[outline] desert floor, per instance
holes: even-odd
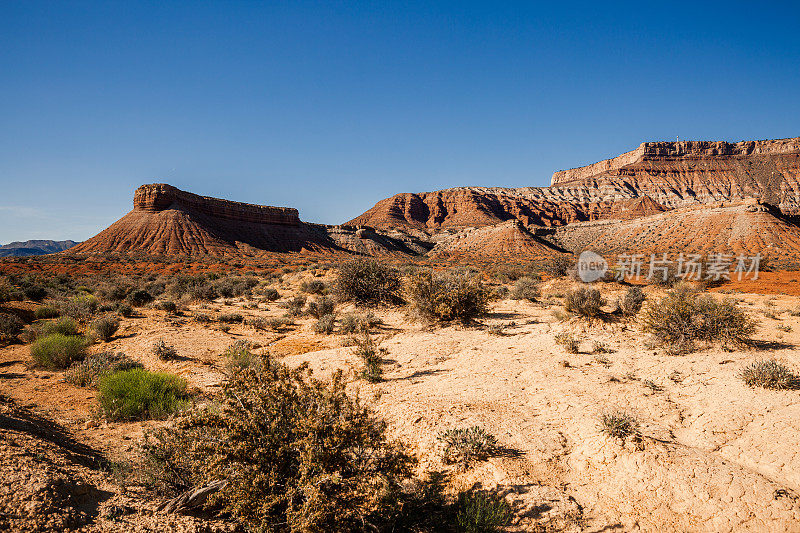
[[[800,370],[800,317],[792,313],[800,307],[800,297],[732,293],[759,323],[755,346],[728,352],[714,345],[680,357],[649,348],[636,323],[556,319],[553,311],[562,308],[559,297],[575,283],[564,279],[544,283],[540,302],[505,300],[493,302],[490,314],[475,325],[430,326],[411,319],[402,307],[373,310],[383,323],[372,331],[384,349],[384,381],[372,384],[356,377],[361,364],[341,335],[314,334],[312,318],[302,317],[286,332],[259,331],[238,323],[227,332],[192,319],[198,313],[210,315],[235,311],[247,317],[284,315],[279,302],[261,303],[241,298],[190,306],[177,316],[143,308],[139,317],[124,319],[115,339],[91,349],[121,351],[143,363],[147,369],[171,371],[186,378],[199,395],[217,390],[222,380],[223,350],[236,340],[245,339],[292,366],[307,362],[318,377],[343,369],[351,375],[353,391],[372,401],[394,434],[418,454],[422,471],[443,470],[450,473],[452,490],[479,485],[502,492],[516,507],[518,517],[512,531],[529,531],[544,527],[571,531],[800,531],[800,390],[776,391],[748,388],[738,376],[743,367],[753,361],[772,357]],[[76,466],[78,444],[112,457],[123,456],[146,428],[164,424],[158,421],[123,423],[98,421],[93,414],[96,390],[75,387],[62,380],[62,373],[31,369],[29,345],[15,344],[0,349],[0,392],[7,406],[0,414],[3,480],[0,489],[7,492],[22,482],[34,488],[43,474],[33,466],[42,458],[70,484],[80,477],[90,500],[103,501],[95,528],[121,530],[159,528],[202,530],[210,523],[194,518],[158,518],[147,505],[135,506],[136,494],[124,493],[96,471]],[[497,437],[505,452],[464,470],[441,463],[436,436],[444,429],[480,425]],[[642,423],[642,437],[621,443],[600,433],[598,416],[617,407],[635,414]],[[64,435],[47,438],[19,426],[24,417],[43,417]],[[160,338],[175,346],[181,358],[163,362],[150,352],[152,343]],[[580,353],[572,355],[554,341],[555,334],[568,330],[582,338]],[[299,283],[311,273],[287,275],[279,288],[283,301],[296,294]],[[598,286],[610,302],[625,289],[612,283]],[[20,452],[34,436],[43,442],[38,456]],[[129,513],[111,513],[109,509],[129,505],[137,508]],[[647,287],[648,298],[658,297],[664,289]],[[595,353],[595,342],[603,342],[609,353]],[[339,314],[355,309],[350,305],[338,305]],[[57,503],[57,495],[39,498]]]

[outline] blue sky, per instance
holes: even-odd
[[[87,239],[130,210],[134,188],[143,183],[166,182],[192,192],[247,202],[298,207],[304,221],[341,224],[393,193],[433,190],[461,185],[543,186],[555,170],[583,165],[627,151],[646,140],[694,139],[735,140],[800,136],[800,5],[796,2],[420,2],[221,2],[0,1],[0,243],[34,238]]]

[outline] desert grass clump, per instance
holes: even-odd
[[[347,394],[347,383],[341,372],[326,381],[314,379],[306,367],[290,368],[266,357],[262,371],[247,370],[225,380],[219,403],[212,407],[199,406],[180,414],[167,430],[151,435],[149,448],[158,463],[169,495],[222,480],[228,483],[213,497],[218,507],[249,530],[267,530],[279,533],[323,531],[363,531],[368,523],[370,530],[389,531],[404,508],[400,497],[403,483],[410,478],[415,461],[402,444],[388,440],[385,422],[377,418],[370,406]]]
[[[95,335],[101,340],[105,342],[109,341],[118,330],[120,326],[119,321],[112,317],[103,317],[94,322],[91,327]]]
[[[100,379],[104,376],[114,372],[136,368],[142,368],[142,364],[130,358],[122,352],[116,353],[109,351],[96,354],[91,354],[81,361],[73,363],[64,373],[64,381],[80,387],[96,387]]]
[[[535,301],[540,296],[540,292],[538,280],[531,277],[522,277],[516,281],[510,293],[510,298],[517,300],[522,300]]]
[[[612,438],[616,438],[624,441],[627,437],[638,434],[640,426],[639,420],[632,414],[623,410],[614,410],[600,414],[600,431]]]
[[[289,317],[276,317],[267,319],[267,327],[271,330],[277,332],[282,331],[293,325],[294,321]]]
[[[439,321],[451,321],[456,320],[467,322],[487,312],[491,291],[483,284],[478,275],[465,271],[456,270],[440,273],[434,273],[428,270],[420,270],[410,275],[408,282],[408,293],[413,311],[424,319]]]
[[[741,378],[749,387],[759,387],[776,390],[792,389],[800,386],[800,378],[795,374],[785,365],[773,359],[754,362],[745,367],[740,374]]]
[[[581,317],[588,318],[596,317],[602,314],[602,306],[606,303],[599,290],[590,288],[581,287],[566,293],[564,301],[564,307],[567,312]]]
[[[229,378],[240,374],[246,371],[260,372],[263,368],[262,358],[252,352],[252,345],[249,341],[238,340],[226,348],[223,356],[225,357],[224,372]]]
[[[76,321],[69,317],[62,317],[57,320],[52,322],[48,322],[43,325],[41,329],[41,335],[45,336],[53,334],[59,334],[69,336],[74,336],[78,334],[79,329]]]
[[[185,405],[188,396],[186,381],[176,375],[148,371],[141,368],[135,368],[116,372],[103,376],[98,383],[100,409],[104,416],[111,420],[129,420],[160,419],[176,411]]]
[[[327,297],[322,297],[308,303],[307,310],[307,314],[318,319],[324,316],[333,314],[335,308],[335,304],[333,300]]]
[[[497,451],[498,447],[497,439],[483,428],[478,425],[466,428],[455,428],[442,431],[436,438],[442,444],[441,455],[444,463],[467,465],[471,462],[485,460]]]
[[[353,334],[363,332],[369,330],[369,326],[363,316],[355,313],[348,313],[343,315],[340,321],[339,328],[339,332],[343,334]]]
[[[570,332],[565,332],[560,333],[555,336],[555,340],[556,344],[563,346],[565,350],[569,353],[575,354],[579,353],[579,349],[580,341],[575,335]]]
[[[327,285],[323,281],[315,279],[305,280],[301,283],[300,287],[300,291],[305,293],[312,294],[325,294],[327,291]]]
[[[178,353],[175,347],[169,344],[163,339],[157,339],[151,347],[151,352],[155,355],[161,360],[169,360],[174,359],[178,357]]]
[[[687,285],[679,285],[658,301],[650,304],[645,311],[643,317],[643,330],[653,335],[656,342],[663,346],[680,346],[681,352],[692,351],[695,341],[718,342],[725,344],[747,342],[756,330],[756,322],[747,315],[745,311],[737,307],[735,302],[727,299],[719,301],[708,295],[704,295]]]
[[[338,266],[334,283],[334,288],[336,292],[343,300],[352,301],[362,305],[375,305],[383,303],[397,303],[400,299],[402,284],[401,276],[399,270],[382,263],[375,259],[360,258],[343,263]]]
[[[641,309],[646,299],[645,295],[641,288],[636,286],[630,286],[626,292],[618,301],[618,307],[622,315],[626,317],[634,317]]]
[[[24,327],[23,321],[17,316],[13,314],[4,313],[0,313],[0,341],[9,341],[14,340]]]
[[[336,316],[333,314],[326,314],[321,316],[320,316],[313,326],[315,332],[321,334],[331,334],[335,331]]]
[[[31,355],[37,366],[48,369],[64,369],[70,366],[75,361],[82,360],[85,356],[87,343],[85,338],[78,336],[69,336],[56,333],[41,337],[34,342],[31,346]]]
[[[53,305],[43,305],[36,308],[34,312],[34,316],[37,320],[57,318],[60,314],[58,308]]]
[[[178,308],[177,304],[173,301],[169,300],[162,300],[155,303],[154,306],[157,309],[165,312],[170,315],[174,315],[178,313]]]
[[[304,312],[304,307],[306,303],[307,299],[302,296],[297,296],[281,304],[286,310],[286,315],[289,317],[298,317],[303,316]]]
[[[382,362],[382,355],[374,338],[366,331],[360,335],[351,338],[354,346],[353,352],[362,360],[364,366],[361,375],[366,380],[374,383],[382,380],[383,370],[381,366]]]
[[[611,350],[606,342],[599,340],[592,340],[592,354],[603,354],[610,353]]]
[[[63,301],[59,304],[60,312],[62,316],[70,317],[76,320],[84,322],[89,320],[92,315],[97,311],[99,304],[97,298],[89,294],[83,294]]]
[[[263,331],[269,329],[269,325],[268,320],[264,317],[253,317],[245,319],[244,324],[255,329],[259,331]]]
[[[498,533],[511,523],[513,513],[509,504],[502,496],[495,494],[490,494],[480,491],[464,491],[459,494],[455,506],[455,522],[460,531],[467,533]]]
[[[241,323],[244,321],[244,317],[238,313],[223,313],[218,316],[217,320],[221,323],[226,324]]]
[[[273,287],[267,287],[261,291],[262,296],[268,301],[275,301],[279,299],[280,295],[277,289]]]

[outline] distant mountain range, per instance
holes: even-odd
[[[23,242],[14,242],[0,246],[0,257],[33,256],[44,255],[63,251],[72,247],[80,243],[70,240],[61,241],[47,240],[30,240]]]

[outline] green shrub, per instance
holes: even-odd
[[[646,299],[644,292],[638,286],[630,286],[623,297],[618,300],[618,308],[623,315],[627,317],[633,317],[641,310],[642,306]]]
[[[213,496],[213,502],[250,530],[265,530],[282,533],[363,531],[366,523],[381,531],[391,531],[393,523],[402,510],[401,483],[411,475],[414,459],[404,451],[406,446],[387,440],[386,424],[375,416],[370,408],[346,393],[346,382],[340,372],[328,381],[313,380],[306,368],[292,369],[266,358],[262,371],[247,369],[230,377],[224,384],[220,403],[212,407],[197,407],[179,415],[174,424],[163,431],[149,435],[148,454],[159,467],[156,472],[168,492],[174,494],[193,486],[201,486],[223,479],[228,484]]]
[[[172,374],[152,372],[139,368],[112,373],[102,377],[98,385],[98,399],[101,410],[106,417],[113,420],[134,420],[162,418],[174,412],[183,406],[187,397],[186,381]]]
[[[323,316],[333,314],[335,307],[334,301],[326,297],[322,297],[308,303],[307,312],[309,315],[319,319]]]
[[[774,360],[764,360],[753,362],[742,370],[741,377],[748,386],[779,390],[797,388],[800,383],[800,378],[796,375],[786,366]]]
[[[64,380],[74,385],[82,387],[96,387],[101,377],[114,372],[136,368],[141,368],[142,364],[130,358],[122,352],[116,353],[108,351],[97,354],[89,354],[84,360],[73,363],[64,373]]]
[[[622,410],[613,410],[613,411],[602,413],[600,417],[600,430],[608,436],[622,440],[639,432],[640,423],[636,417],[630,413]]]
[[[157,339],[153,344],[151,348],[151,352],[155,355],[161,360],[169,360],[177,358],[178,353],[174,346],[171,345],[162,339]]]
[[[62,369],[66,368],[76,361],[84,358],[86,349],[86,341],[83,337],[62,335],[57,333],[47,335],[36,340],[31,346],[31,355],[38,366],[49,369]]]
[[[513,514],[510,506],[505,499],[498,495],[493,495],[477,491],[466,491],[459,494],[456,506],[456,523],[460,531],[467,533],[494,533],[502,531],[512,520]]]
[[[478,276],[467,272],[453,271],[435,274],[430,271],[418,271],[410,276],[408,289],[409,297],[414,310],[423,318],[444,321],[459,320],[466,322],[487,312],[490,292],[481,281]]]
[[[106,342],[111,339],[118,330],[120,325],[118,320],[112,317],[105,317],[95,321],[92,325],[92,329],[100,339]]]
[[[320,316],[314,325],[314,332],[322,334],[330,334],[334,332],[335,326],[336,318],[334,314],[327,314]]]
[[[752,319],[731,300],[716,301],[712,296],[702,294],[687,285],[679,285],[658,301],[647,306],[643,318],[643,330],[653,335],[657,343],[663,346],[681,346],[683,351],[690,351],[695,341],[720,342],[727,344],[733,342],[744,342],[750,339],[756,328],[756,322]]]
[[[59,310],[55,306],[49,305],[44,305],[36,308],[34,315],[37,320],[46,319],[50,319],[55,318],[59,316]]]
[[[603,299],[599,290],[589,288],[582,287],[568,292],[565,297],[564,306],[566,311],[581,317],[596,317],[602,314],[601,306],[605,305],[605,300]]]
[[[23,321],[16,315],[4,313],[0,313],[0,341],[9,341],[15,339],[22,330],[24,326]]]
[[[43,325],[40,333],[44,336],[54,334],[59,334],[67,336],[74,336],[78,334],[78,325],[71,317],[63,317],[53,322],[48,322]]]
[[[466,465],[473,461],[485,460],[497,451],[498,447],[497,439],[484,429],[478,426],[474,427],[449,429],[440,433],[437,438],[442,444],[442,458],[447,463],[457,463]]]
[[[402,285],[400,272],[396,269],[382,263],[375,259],[359,258],[339,265],[337,269],[334,285],[336,291],[344,300],[353,301],[359,304],[374,305],[382,303],[398,303]]]
[[[517,300],[523,300],[535,301],[540,295],[539,284],[536,279],[529,277],[522,277],[516,281],[510,295],[511,298]]]

